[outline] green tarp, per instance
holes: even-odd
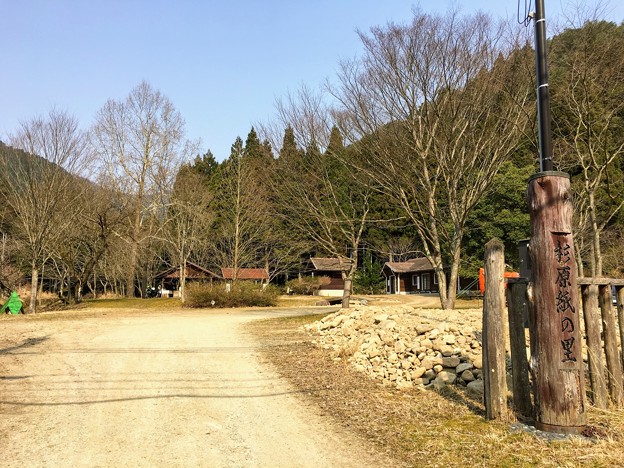
[[[7,302],[3,306],[1,310],[0,308],[0,313],[4,313],[19,314],[23,307],[23,304],[16,291],[13,291],[10,296]]]

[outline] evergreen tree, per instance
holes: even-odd
[[[325,152],[326,155],[334,156],[338,156],[342,154],[345,149],[342,136],[338,127],[334,125],[331,130],[329,141],[328,145]]]
[[[302,152],[297,146],[296,142],[293,128],[289,124],[285,130],[283,139],[282,148],[280,149],[279,156],[280,160],[288,161],[289,160],[294,160],[301,156]]]
[[[261,158],[263,154],[263,147],[253,126],[246,139],[243,154],[244,157],[251,158]]]
[[[193,165],[189,167],[193,173],[206,177],[212,176],[217,169],[219,165],[214,156],[212,152],[209,149],[205,154],[196,156]]]

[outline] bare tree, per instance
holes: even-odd
[[[161,213],[164,199],[182,159],[190,151],[184,139],[184,120],[169,99],[144,80],[131,91],[127,98],[119,101],[109,100],[98,112],[93,130],[94,140],[92,150],[99,158],[101,179],[127,197],[125,201],[129,214],[129,230],[123,235],[129,246],[128,262],[126,273],[126,295],[133,297],[139,248],[151,235],[148,228],[155,226],[154,217]]]
[[[0,179],[5,202],[10,206],[15,218],[15,236],[23,244],[30,267],[32,280],[29,313],[35,313],[37,305],[39,272],[50,252],[61,240],[80,211],[80,206],[76,202],[80,196],[80,190],[76,190],[76,176],[82,172],[84,160],[86,140],[85,133],[79,129],[77,120],[65,112],[53,109],[44,117],[37,117],[21,123],[17,132],[9,139],[14,150],[6,153],[0,160]]]
[[[621,211],[624,204],[624,178],[621,164],[624,148],[622,116],[624,111],[624,97],[621,84],[624,80],[624,57],[621,52],[624,45],[624,27],[602,21],[586,22],[581,28],[567,30],[553,40],[551,55],[553,59],[553,120],[556,124],[556,142],[559,165],[576,175],[573,180],[577,215],[576,238],[582,246],[587,238],[588,250],[587,258],[592,276],[603,276],[602,233]],[[579,262],[580,269],[584,262]]]
[[[301,157],[280,161],[274,181],[277,196],[278,209],[286,226],[300,238],[308,240],[314,248],[339,259],[344,283],[344,292],[342,300],[342,308],[348,308],[355,274],[357,270],[359,249],[370,212],[370,201],[373,191],[366,185],[360,183],[353,175],[353,171],[342,162],[343,154],[322,154],[313,141]]]
[[[527,105],[534,94],[528,80],[519,79],[529,51],[507,47],[503,26],[493,24],[489,17],[481,13],[463,17],[453,11],[442,17],[416,12],[411,24],[373,28],[369,34],[359,33],[366,52],[360,60],[344,62],[341,67],[339,87],[330,88],[340,104],[335,114],[344,132],[360,151],[361,157],[357,164],[397,204],[403,208],[417,230],[425,254],[434,267],[440,289],[440,300],[444,308],[454,308],[461,255],[461,245],[468,213],[481,198],[500,166],[518,146],[518,137],[528,122]],[[451,267],[447,278],[446,265]]]
[[[259,261],[261,246],[267,218],[269,212],[266,188],[261,182],[251,158],[244,155],[244,146],[241,138],[237,138],[231,149],[231,157],[221,165],[218,176],[219,180],[213,203],[216,212],[215,229],[215,256],[220,267],[233,268],[233,282],[237,281],[240,268],[254,265]]]

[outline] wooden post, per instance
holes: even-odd
[[[508,279],[507,295],[510,342],[512,369],[513,395],[514,408],[523,416],[529,418],[533,415],[528,374],[528,363],[526,351],[526,339],[524,325],[524,318],[527,314],[527,282],[526,278],[515,279],[515,278]]]
[[[622,363],[624,367],[624,286],[616,286],[616,292],[617,310],[619,326],[620,337],[620,341],[622,353]]]
[[[572,231],[572,198],[569,174],[549,171],[536,174],[530,178],[527,192],[531,224],[530,252],[534,285],[533,293],[536,323],[536,349],[532,351],[531,363],[535,368],[536,380],[535,384],[536,428],[551,432],[579,434],[586,422],[584,396],[584,380],[579,313],[578,308],[577,276]]]
[[[615,407],[622,407],[623,401],[623,394],[622,366],[618,350],[616,326],[612,308],[611,284],[599,286],[599,300],[601,312],[605,352],[607,366],[608,384],[609,393],[611,400]]]
[[[484,400],[487,419],[505,419],[507,414],[506,396],[505,336],[503,323],[504,303],[504,246],[500,240],[494,238],[485,245],[485,263],[484,267],[485,281],[485,290],[483,312],[483,327],[482,332],[483,352]]]
[[[592,401],[595,406],[604,410],[607,406],[607,391],[604,374],[604,367],[602,357],[602,353],[600,323],[598,316],[598,285],[592,284],[582,286],[583,312],[585,325],[587,352]]]

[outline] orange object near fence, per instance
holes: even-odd
[[[484,268],[480,268],[479,271],[479,289],[482,294],[485,292],[485,281]],[[520,273],[516,272],[504,272],[504,278],[518,278],[520,277]],[[505,281],[505,288],[507,287],[507,283]]]

